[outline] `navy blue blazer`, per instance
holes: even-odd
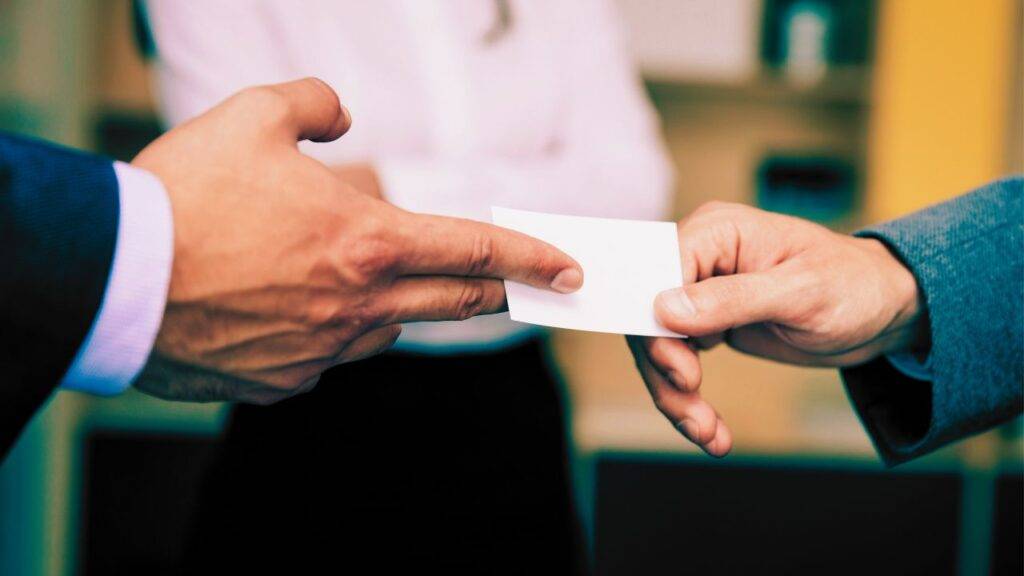
[[[0,133],[0,459],[7,452],[22,427],[58,384],[88,332],[101,305],[111,267],[118,227],[118,185],[111,161],[42,142]]]

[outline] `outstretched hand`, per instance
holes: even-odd
[[[629,337],[630,348],[657,407],[690,440],[713,456],[724,456],[732,447],[732,435],[722,418],[700,394],[701,374],[698,352],[723,342],[742,352],[791,364],[840,367],[860,364],[882,354],[927,348],[927,324],[915,278],[880,241],[838,234],[813,223],[736,204],[709,203],[678,224],[685,286],[661,293],[655,303],[657,317],[664,326],[690,339]]]
[[[164,398],[192,400],[234,400],[268,403],[311,389],[326,368],[381,352],[397,340],[402,322],[461,319],[505,309],[504,278],[565,293],[582,286],[582,271],[576,262],[550,245],[515,232],[472,221],[408,213],[356,189],[325,166],[297,151],[299,140],[330,141],[344,135],[352,121],[332,89],[317,79],[246,89],[206,113],[165,134],[141,152],[132,163],[153,173],[163,182],[171,202],[174,220],[174,259],[164,318],[149,363],[135,386]]]

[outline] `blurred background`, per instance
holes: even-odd
[[[956,195],[996,177],[1023,171],[1024,10],[1020,0],[619,0],[621,15],[677,169],[676,219],[710,199],[737,201],[811,218],[841,231],[890,218]],[[1022,574],[1024,445],[1020,420],[894,470],[883,469],[845,396],[836,371],[785,367],[719,349],[704,355],[704,390],[735,431],[735,453],[721,462],[700,455],[654,410],[620,336],[556,331],[551,349],[571,396],[575,486],[599,574],[757,570],[762,573],[800,573],[802,565],[835,564],[837,573]],[[0,574],[161,573],[179,551],[200,476],[216,445],[225,407],[173,404],[132,393],[110,400],[60,392],[38,416],[0,469]],[[127,159],[161,132],[143,53],[147,47],[130,0],[0,0],[0,127]],[[694,529],[712,527],[710,539]]]

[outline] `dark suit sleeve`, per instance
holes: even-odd
[[[1014,178],[994,183],[962,197],[890,223],[857,234],[883,240],[915,275],[927,308],[931,341],[930,357],[931,381],[909,379],[883,358],[842,371],[849,396],[883,460],[890,466],[924,454],[945,444],[989,428],[1018,415],[1022,409],[1022,383],[1024,379],[1024,315],[1021,308],[1024,295],[1024,215],[1022,211],[1024,179]]]
[[[112,261],[118,226],[118,185],[111,161],[27,139],[0,134],[0,459],[5,454],[28,419],[48,397],[72,361],[91,326],[102,301]]]

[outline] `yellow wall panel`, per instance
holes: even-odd
[[[876,70],[872,95],[872,113],[869,126],[867,215],[870,220],[891,218],[968,190],[1005,172],[1005,145],[1011,125],[1009,118],[1010,85],[1014,64],[1013,51],[1021,48],[1015,36],[1018,0],[885,0],[880,3]]]

